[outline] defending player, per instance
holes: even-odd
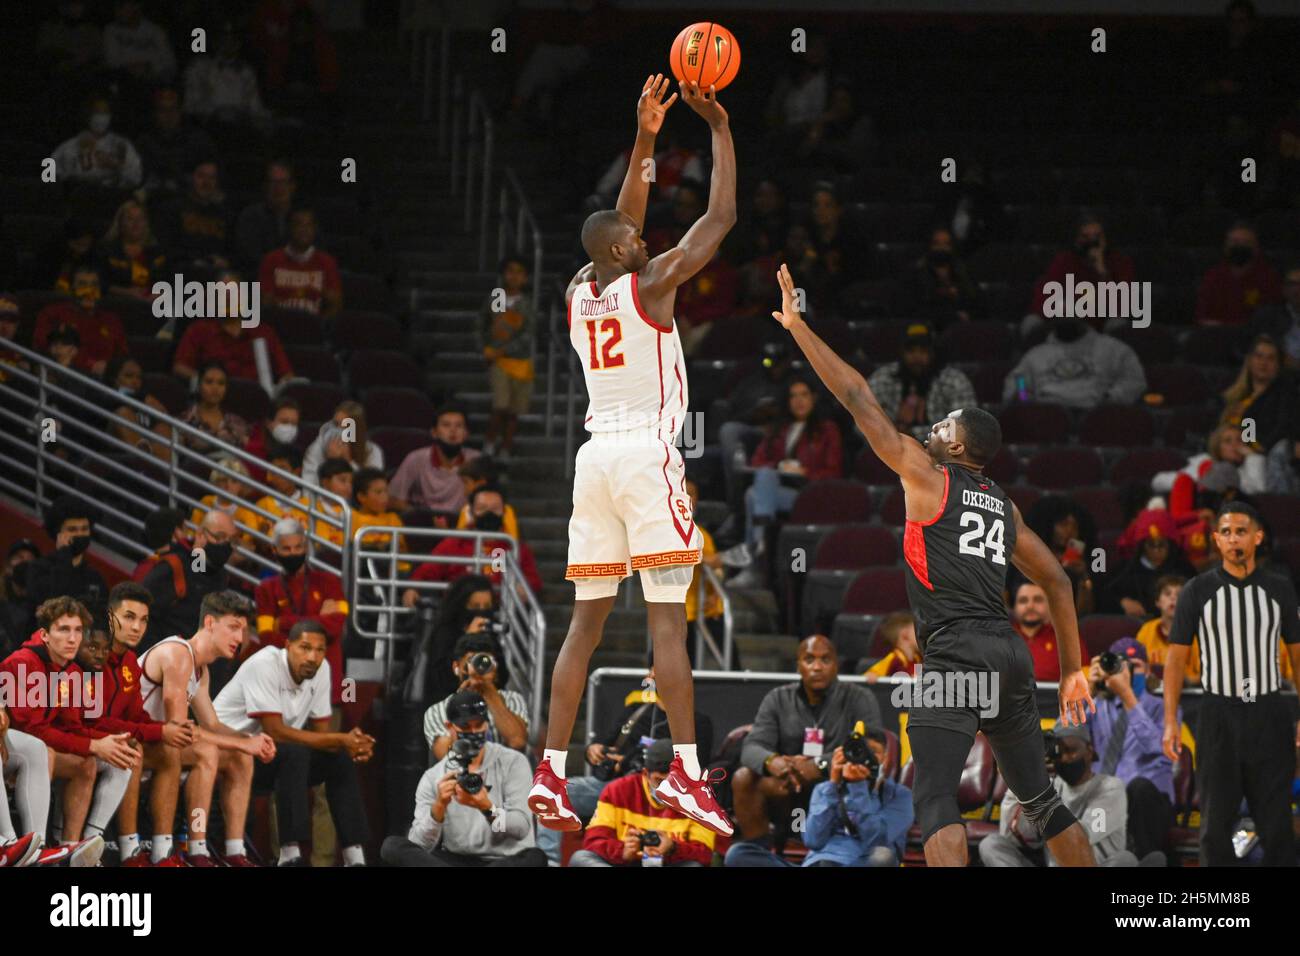
[[[933,427],[924,445],[898,432],[861,375],[816,337],[795,307],[795,287],[785,264],[778,272],[783,311],[772,314],[790,332],[822,380],[851,414],[877,456],[900,476],[905,495],[906,521],[903,549],[908,570],[907,585],[927,674],[960,674],[965,681],[945,681],[946,687],[994,687],[996,701],[944,699],[943,706],[912,707],[907,728],[916,769],[914,803],[929,866],[965,866],[968,845],[955,794],[976,732],[982,731],[992,746],[1003,777],[1061,865],[1090,866],[1095,862],[1087,835],[1052,786],[1046,770],[1031,658],[1023,641],[1010,629],[1003,600],[1008,560],[1047,593],[1061,658],[1060,717],[1067,723],[1083,723],[1092,700],[1081,665],[1077,622],[1069,578],[1043,542],[1024,524],[1018,509],[982,470],[1001,445],[1001,429],[995,417],[978,407],[955,410]]]
[[[677,94],[664,101],[669,83],[661,76],[647,78],[637,105],[638,132],[616,209],[593,213],[584,223],[581,242],[592,261],[575,275],[566,292],[571,343],[582,361],[590,402],[585,426],[592,436],[577,453],[566,577],[576,584],[574,615],[554,669],[545,755],[535,775],[528,805],[548,828],[564,830],[582,826],[565,792],[565,758],[592,651],[598,644],[622,578],[639,571],[653,640],[657,687],[667,713],[675,754],[668,776],[657,790],[658,798],[716,832],[730,836],[733,827],[701,774],[694,742],[693,684],[686,648],[685,596],[703,545],[684,485],[684,463],[675,445],[688,405],[685,364],[673,313],[676,290],[709,262],[736,219],[734,149],[726,114],[713,92],[683,84],[681,97],[712,129],[713,168],[708,209],[675,247],[650,261],[641,233],[650,185],[642,164],[653,156],[655,136]]]

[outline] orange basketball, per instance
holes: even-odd
[[[681,82],[697,82],[705,92],[711,84],[719,91],[731,83],[738,73],[741,58],[739,46],[731,32],[718,23],[701,22],[690,25],[680,32],[672,45],[670,56],[670,67],[674,76]]]

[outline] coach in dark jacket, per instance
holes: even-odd
[[[192,549],[175,542],[160,555],[161,559],[145,577],[142,583],[153,597],[149,626],[141,645],[145,649],[174,634],[188,638],[198,630],[200,625],[200,607],[205,595],[226,588],[225,566],[230,557],[237,532],[233,519],[225,512],[214,510],[207,513],[194,536]],[[201,563],[196,559],[201,549],[204,559]]]

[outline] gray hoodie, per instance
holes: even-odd
[[[1045,342],[1030,349],[1005,379],[1003,402],[1014,401],[1018,391],[1017,380],[1021,375],[1030,401],[1054,403],[1076,408],[1092,408],[1105,403],[1130,404],[1139,400],[1146,388],[1145,375],[1136,353],[1124,342],[1090,329],[1074,342],[1061,342],[1053,335]]]

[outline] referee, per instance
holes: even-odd
[[[1215,541],[1222,557],[1222,564],[1193,578],[1181,591],[1170,636],[1164,683],[1164,752],[1175,761],[1181,748],[1177,710],[1192,639],[1199,641],[1204,697],[1196,720],[1197,772],[1201,813],[1200,864],[1214,866],[1236,865],[1232,836],[1244,795],[1264,850],[1264,865],[1295,865],[1295,850],[1290,808],[1290,794],[1300,736],[1293,736],[1293,711],[1281,692],[1278,640],[1285,642],[1294,675],[1300,675],[1300,619],[1294,587],[1284,572],[1256,565],[1256,550],[1264,537],[1258,514],[1249,504],[1231,502],[1216,517]]]

